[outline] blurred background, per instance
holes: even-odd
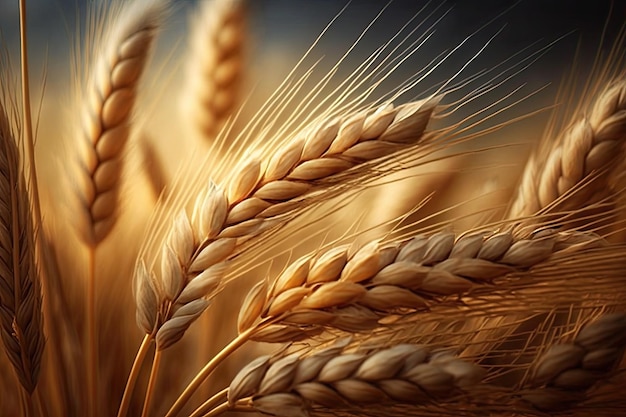
[[[415,18],[411,25],[423,20],[431,24],[440,18],[435,27],[436,32],[416,55],[395,71],[389,85],[397,85],[438,54],[454,47],[470,35],[475,35],[436,72],[435,79],[441,80],[455,72],[495,34],[495,38],[465,74],[494,66],[521,51],[524,58],[554,42],[531,66],[515,76],[514,85],[527,85],[528,91],[546,88],[518,108],[518,114],[552,104],[561,78],[572,70],[578,49],[577,68],[581,74],[588,70],[599,48],[607,52],[626,18],[626,3],[619,1],[572,2],[564,0],[478,1],[450,0],[445,2],[402,0],[391,1],[357,0],[350,2],[343,0],[254,0],[249,2],[249,45],[246,72],[246,96],[252,91],[250,108],[266,99],[331,20],[341,14],[311,54],[314,60],[324,57],[318,73],[323,74],[348,48],[366,26],[380,13],[379,17],[347,61],[345,74],[403,27],[410,19]],[[49,163],[50,153],[58,153],[59,136],[72,136],[70,103],[75,94],[72,67],[75,61],[72,51],[91,1],[81,0],[28,0],[28,9],[31,69],[34,98],[42,103],[39,123],[40,159],[44,176],[55,176],[53,165]],[[169,121],[163,124],[150,122],[151,129],[169,137],[187,137],[172,115],[179,113],[177,96],[184,78],[183,58],[186,50],[189,21],[197,1],[173,1],[173,12],[160,37],[142,96],[151,106],[140,108],[146,120]],[[18,62],[18,0],[2,0],[0,4],[0,32],[12,53],[14,65]],[[172,159],[184,158],[182,146],[171,148]],[[539,130],[527,135],[537,137]],[[419,86],[416,93],[426,88]]]

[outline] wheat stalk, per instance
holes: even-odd
[[[87,79],[87,92],[81,104],[82,123],[79,135],[79,148],[82,152],[78,176],[80,183],[76,190],[83,222],[77,223],[81,237],[88,246],[87,311],[87,330],[85,334],[85,343],[87,347],[87,358],[88,404],[91,415],[97,416],[99,408],[97,402],[98,356],[95,316],[95,250],[101,241],[108,236],[117,219],[123,162],[123,152],[130,133],[130,123],[140,79],[146,64],[157,29],[164,16],[167,3],[161,0],[155,1],[137,0],[115,9],[115,4],[111,2],[109,14],[101,16],[102,32],[95,45],[87,44],[86,48],[94,48],[98,51]]]
[[[426,43],[444,14],[418,15],[335,85],[347,59],[361,56],[358,50],[387,7],[311,90],[309,84],[315,63],[307,70],[309,51],[234,141],[226,141],[229,131],[216,136],[237,97],[232,85],[242,77],[243,0],[217,0],[200,5],[198,23],[192,34],[194,46],[212,43],[215,48],[193,49],[189,67],[196,76],[210,72],[187,98],[197,117],[192,126],[215,138],[205,165],[190,164],[158,210],[135,266],[133,287],[137,322],[144,336],[127,382],[117,417],[128,415],[135,381],[145,378],[146,392],[129,414],[145,417],[157,414],[153,402],[166,407],[189,369],[176,357],[187,349],[201,350],[209,360],[176,400],[166,417],[176,415],[206,378],[241,346],[256,348],[254,341],[289,344],[278,352],[255,360],[190,415],[211,417],[235,411],[282,415],[434,416],[439,415],[577,415],[582,411],[607,412],[597,392],[607,388],[610,401],[623,407],[619,389],[607,387],[623,372],[626,331],[625,313],[611,314],[574,332],[586,316],[624,309],[625,244],[608,244],[616,236],[587,233],[614,214],[601,206],[625,185],[613,182],[623,150],[626,80],[622,77],[600,94],[594,106],[551,145],[548,162],[531,162],[507,223],[491,224],[460,235],[448,231],[446,221],[433,226],[434,215],[404,228],[409,216],[362,233],[362,220],[350,218],[349,230],[327,219],[311,207],[339,196],[355,197],[382,178],[394,184],[398,177],[387,176],[425,162],[449,157],[432,153],[501,126],[475,130],[507,110],[515,91],[493,103],[484,103],[538,54],[532,54],[502,71],[505,64],[468,76],[464,73],[494,38],[445,80],[425,86],[427,99],[394,106],[392,102],[413,94],[419,84],[485,28],[431,62],[419,61],[417,73],[377,98],[393,73]],[[44,417],[65,413],[95,416],[106,413],[104,398],[118,400],[119,371],[130,360],[119,341],[134,339],[121,322],[96,329],[96,300],[104,306],[126,286],[128,253],[128,242],[111,233],[122,214],[121,181],[135,178],[122,169],[140,82],[157,28],[162,22],[168,0],[104,0],[108,15],[87,17],[100,26],[84,45],[96,55],[84,87],[89,90],[80,104],[78,230],[89,256],[87,280],[66,272],[76,263],[76,247],[64,246],[63,229],[45,226],[38,207],[27,75],[23,70],[24,117],[18,141],[7,126],[19,124],[0,113],[0,328],[5,349],[19,380],[20,399],[0,397],[0,413]],[[177,343],[228,283],[248,272],[258,280],[255,263],[261,259],[280,264],[289,254],[311,249],[317,238],[338,243],[384,231],[387,237],[358,246],[322,247],[254,286],[241,306],[236,337],[214,356],[192,340]],[[49,380],[37,377],[43,346],[41,297],[36,267],[39,260],[48,283],[46,298],[67,304],[44,312],[54,323],[50,341],[63,341],[69,364],[85,381],[55,371],[56,351],[44,363]],[[76,297],[87,309],[84,328],[80,312],[60,292],[87,281],[87,297]],[[107,367],[98,365],[97,330],[108,338]],[[307,243],[280,238],[306,221]],[[40,227],[55,240],[37,253],[33,242]],[[116,298],[102,319],[122,317],[128,308]],[[85,332],[85,367],[77,343],[69,335]],[[105,239],[116,249],[96,265],[96,248],[105,250]],[[56,249],[71,251],[63,263],[53,264]],[[95,293],[95,271],[110,292]],[[151,370],[141,369],[154,343],[155,349]],[[452,103],[444,114],[439,105],[442,90]],[[445,117],[448,125],[434,132],[430,121]],[[415,225],[428,224],[426,235],[415,236]],[[327,348],[328,340],[347,334],[351,336]],[[468,116],[463,112],[476,103],[481,110]],[[148,146],[142,150],[149,163],[155,157]],[[9,388],[5,372],[0,374],[0,387]],[[216,332],[203,329],[216,346]],[[0,70],[0,90],[9,77]],[[58,392],[46,383],[61,380]],[[37,403],[41,385],[45,403]],[[332,207],[347,206],[349,197]],[[224,151],[222,163],[212,157]],[[573,229],[572,217],[583,226]],[[159,180],[159,168],[149,178]],[[470,207],[458,205],[469,216]],[[26,39],[22,28],[23,56]]]
[[[524,172],[517,196],[509,212],[509,219],[530,216],[544,210],[559,211],[576,210],[607,198],[612,194],[609,179],[615,168],[622,159],[624,146],[623,141],[626,137],[626,78],[620,78],[615,80],[599,93],[587,114],[575,120],[554,143],[548,151],[542,150],[530,159]],[[585,213],[576,213],[581,217]]]
[[[598,319],[586,324],[578,333],[572,343],[552,345],[537,359],[532,377],[528,384],[534,388],[524,392],[523,398],[537,408],[544,411],[556,411],[566,409],[577,403],[585,400],[585,392],[595,384],[606,379],[619,365],[624,354],[626,339],[626,313],[613,313],[602,316]]]
[[[187,61],[188,71],[186,93],[182,98],[186,111],[192,118],[193,125],[207,142],[214,139],[219,130],[235,108],[238,91],[241,83],[245,34],[245,7],[244,0],[212,0],[203,2],[194,13],[190,31],[190,50]]]
[[[25,184],[19,161],[18,150],[6,113],[0,103],[0,221],[2,232],[0,236],[0,319],[2,330],[2,340],[8,357],[12,364],[22,386],[29,394],[33,394],[38,382],[42,355],[45,342],[43,331],[43,321],[41,292],[38,273],[35,263],[34,229],[32,224],[31,209]]]

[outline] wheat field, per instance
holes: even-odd
[[[554,32],[526,30],[528,5],[450,2],[283,2],[276,0],[105,0],[72,3],[72,16],[59,19],[67,54],[54,45],[42,47],[41,25],[51,8],[40,0],[19,0],[0,6],[0,258],[0,415],[9,417],[104,416],[216,417],[221,415],[320,416],[626,416],[626,226],[625,191],[626,122],[625,9],[617,3],[600,12],[600,23],[590,31],[568,26],[565,11]],[[525,29],[523,38],[515,35],[515,21]],[[58,0],[57,15],[69,6]]]

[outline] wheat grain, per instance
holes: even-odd
[[[87,92],[79,105],[82,116],[82,124],[77,145],[82,153],[80,160],[78,198],[84,221],[79,227],[81,238],[91,246],[95,246],[109,234],[115,223],[117,216],[124,148],[130,134],[130,124],[139,82],[147,61],[155,35],[166,9],[166,0],[151,1],[137,0],[110,14],[110,25],[106,26],[106,32],[102,34],[98,45],[86,45],[99,51],[88,78]]]
[[[32,394],[37,384],[40,371],[41,359],[44,348],[43,319],[41,293],[38,272],[35,263],[35,253],[34,232],[28,196],[19,160],[17,147],[4,109],[0,103],[0,221],[2,232],[0,236],[0,315],[2,338],[6,353],[14,368],[21,384],[28,393]]]
[[[441,402],[458,395],[468,388],[480,382],[484,376],[484,369],[448,354],[434,354],[421,345],[399,344],[388,348],[369,351],[353,351],[340,347],[333,347],[304,356],[299,353],[272,358],[262,357],[244,367],[233,380],[228,391],[228,403],[233,406],[244,398],[251,397],[250,405],[255,409],[264,413],[281,416],[294,415],[306,415],[316,407],[322,406],[331,409],[355,411],[372,403],[394,403],[424,404],[435,401]]]
[[[313,189],[321,190],[332,185],[335,175],[352,168],[357,168],[374,159],[388,155],[404,147],[415,146],[428,139],[425,130],[439,99],[428,99],[399,106],[385,105],[371,111],[364,111],[338,119],[328,121],[299,135],[269,159],[266,168],[260,159],[252,157],[245,160],[230,181],[227,192],[211,183],[197,199],[190,217],[183,211],[177,216],[172,229],[168,233],[161,253],[161,274],[155,277],[155,285],[137,284],[137,288],[147,288],[151,285],[156,289],[159,300],[159,311],[170,312],[161,317],[146,312],[138,313],[141,318],[152,317],[158,320],[150,325],[141,324],[141,328],[149,334],[158,329],[172,318],[171,314],[184,305],[181,299],[190,302],[203,296],[214,297],[222,284],[219,279],[226,271],[227,263],[244,243],[286,220],[280,216],[294,210],[291,203]],[[176,322],[181,337],[193,321],[189,315],[190,320]],[[186,286],[198,278],[205,284],[194,286],[193,297],[187,297],[190,293]],[[138,290],[137,295],[139,308],[147,305],[142,300],[146,297]],[[136,276],[137,280],[147,279],[151,274],[146,273]],[[158,345],[162,350],[170,345]],[[302,207],[304,203],[298,202],[297,207]],[[168,342],[176,339],[168,337]]]
[[[566,409],[578,402],[582,402],[585,398],[585,393],[588,389],[599,381],[606,379],[619,364],[624,354],[626,338],[626,313],[614,313],[605,315],[583,327],[575,337],[573,343],[552,345],[537,360],[533,377],[530,383],[536,387],[541,386],[523,394],[524,399],[540,410],[551,411]]]
[[[579,210],[612,195],[609,181],[614,169],[622,159],[624,146],[623,141],[626,137],[626,79],[621,78],[612,82],[595,98],[595,102],[586,115],[576,120],[566,129],[548,152],[544,150],[531,158],[524,172],[517,196],[509,212],[509,218],[530,216],[546,209],[556,211]],[[585,212],[579,212],[578,216],[583,217]]]
[[[191,44],[188,59],[187,93],[182,97],[186,112],[192,117],[193,126],[197,128],[202,138],[208,141],[214,139],[220,128],[234,110],[243,72],[243,59],[246,27],[245,20],[245,0],[212,0],[201,3],[193,18],[190,33]]]

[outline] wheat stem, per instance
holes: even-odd
[[[37,412],[39,416],[43,417],[47,417],[50,415],[49,414],[43,402],[41,396],[40,391],[38,388],[35,392],[35,404],[37,408]]]
[[[144,337],[136,355],[129,375],[126,384],[118,412],[117,417],[125,417],[127,414],[135,385],[143,363],[150,347],[152,339],[149,334]]]
[[[225,402],[214,408],[207,413],[202,416],[203,417],[215,417],[225,413],[232,410],[231,406],[227,403],[229,402]],[[240,410],[238,411],[242,411],[244,410]],[[250,410],[248,411],[252,411],[254,410]]]
[[[193,394],[200,386],[211,374],[217,367],[226,358],[249,340],[253,333],[266,325],[270,323],[270,321],[265,321],[260,323],[260,324],[241,333],[208,362],[187,386],[166,415],[166,417],[175,417]]]
[[[141,416],[146,417],[149,415],[151,403],[152,396],[154,389],[157,380],[162,351],[156,350],[154,355],[153,360],[151,371],[148,384],[146,391],[144,402],[143,409]]]
[[[20,390],[20,394],[22,410],[22,416],[25,417],[29,417],[34,416],[34,412],[32,404],[32,400],[30,395],[27,390],[23,387],[21,387]]]
[[[96,313],[95,274],[96,250],[95,246],[91,246],[88,251],[88,270],[87,289],[86,300],[87,298],[86,312],[87,328],[86,335],[87,363],[86,370],[87,374],[88,404],[87,406],[91,416],[97,416],[99,412],[97,393],[98,391],[98,353],[97,339],[96,318]]]
[[[210,412],[214,407],[222,402],[222,401],[227,399],[228,389],[227,387],[214,395],[197,408],[193,412],[189,417],[199,417],[204,416],[206,412]]]

